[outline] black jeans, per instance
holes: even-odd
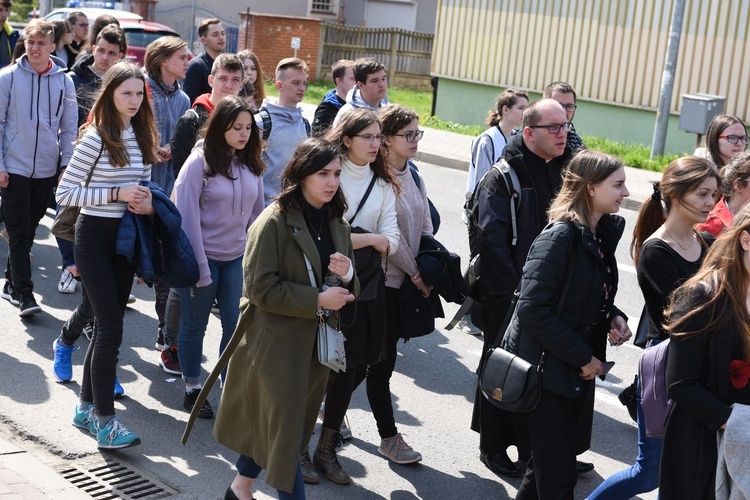
[[[82,294],[82,300],[62,327],[61,331],[63,342],[69,346],[73,346],[81,335],[85,326],[90,323],[93,323],[95,318],[93,309],[87,291],[86,286],[82,284],[81,288]]]
[[[78,270],[95,315],[95,325],[94,334],[85,357],[80,399],[84,401],[93,401],[97,416],[109,416],[115,414],[113,393],[118,356],[123,334],[123,318],[134,275],[134,267],[127,262],[126,258],[115,253],[116,238],[120,220],[94,216],[80,215],[77,222],[74,251]]]
[[[387,321],[386,346],[386,359],[376,364],[367,366],[366,371],[360,369],[355,380],[355,389],[366,378],[366,389],[369,403],[378,428],[379,436],[383,439],[394,437],[398,433],[395,421],[390,386],[390,380],[395,368],[397,357],[397,346],[399,339],[399,312],[398,289],[386,287]]]
[[[581,380],[581,396],[575,399],[570,399],[543,389],[539,404],[536,409],[526,414],[530,434],[532,457],[528,462],[526,472],[516,496],[516,500],[556,499],[565,500],[573,500],[575,487],[577,482],[576,461],[579,438],[578,433],[583,431],[581,423],[589,421],[588,412],[593,412],[593,406],[589,403],[594,397],[595,382]]]
[[[29,253],[33,244],[36,230],[47,209],[52,191],[56,180],[56,176],[45,178],[30,178],[15,174],[10,174],[7,188],[0,188],[0,194],[2,198],[2,206],[0,210],[7,229],[9,241],[9,249],[5,272],[6,279],[12,282],[14,289],[23,295],[31,294],[33,287],[31,276],[31,263]]]

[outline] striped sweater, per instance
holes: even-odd
[[[108,202],[109,189],[113,187],[124,187],[150,180],[151,174],[151,165],[143,165],[142,155],[139,149],[132,127],[123,131],[122,138],[130,160],[124,167],[115,167],[110,164],[108,151],[103,146],[102,140],[95,128],[91,127],[77,144],[70,161],[63,175],[56,192],[57,203],[63,206],[82,206],[81,214],[110,218],[121,218],[127,209],[127,202]],[[88,188],[83,187],[92,168],[94,169]]]

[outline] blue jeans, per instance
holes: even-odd
[[[181,324],[177,342],[182,375],[185,383],[199,383],[203,348],[203,340],[214,299],[218,297],[222,329],[222,334],[219,353],[221,354],[231,338],[239,317],[239,303],[242,292],[242,257],[229,261],[208,260],[212,283],[204,287],[180,288]]]
[[[277,489],[278,496],[279,500],[305,500],[304,484],[300,465],[298,460],[294,486],[292,494]],[[239,474],[244,477],[257,478],[261,471],[261,467],[255,463],[253,459],[244,455],[240,455],[236,463],[236,466]]]
[[[596,488],[588,498],[588,500],[627,499],[632,498],[640,494],[652,491],[659,486],[659,471],[663,440],[659,438],[650,438],[646,435],[644,415],[641,404],[640,391],[640,379],[637,386],[638,453],[635,464],[628,468],[612,475]]]

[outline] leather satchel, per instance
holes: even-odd
[[[539,363],[535,365],[508,351],[500,346],[504,337],[508,330],[520,296],[520,285],[514,294],[504,321],[496,340],[488,352],[480,372],[479,379],[480,390],[490,403],[497,407],[507,411],[520,412],[529,412],[534,410],[538,405],[541,395],[541,383],[547,354],[543,350]],[[560,316],[572,277],[573,266],[571,262],[568,267],[565,286],[559,299],[556,310],[556,316]]]
[[[51,225],[50,231],[55,237],[70,241],[75,241],[75,228],[77,220],[81,210],[81,206],[60,206]],[[104,146],[103,142],[100,151],[87,177],[84,188],[88,188],[90,182],[95,168],[102,155]]]

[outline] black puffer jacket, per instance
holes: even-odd
[[[93,105],[102,83],[102,79],[92,71],[91,66],[94,62],[94,56],[90,54],[78,58],[71,69],[67,74],[72,78],[75,87],[78,105],[78,127],[84,124]]]
[[[592,354],[601,361],[605,360],[607,335],[611,318],[618,314],[627,319],[625,315],[612,305],[605,321],[595,323],[604,302],[603,286],[607,263],[601,256],[589,230],[583,226],[559,223],[548,226],[539,236],[531,247],[523,272],[520,297],[511,325],[503,341],[506,349],[535,364],[539,362],[543,348],[548,354],[541,386],[551,392],[570,398],[578,397],[581,391],[579,369],[591,361]],[[624,230],[625,220],[617,215],[604,215],[598,225],[604,251],[609,254],[607,261],[611,262],[616,294],[617,271],[613,254]],[[569,265],[573,265],[572,280],[559,318],[555,314],[560,296],[565,286]]]

